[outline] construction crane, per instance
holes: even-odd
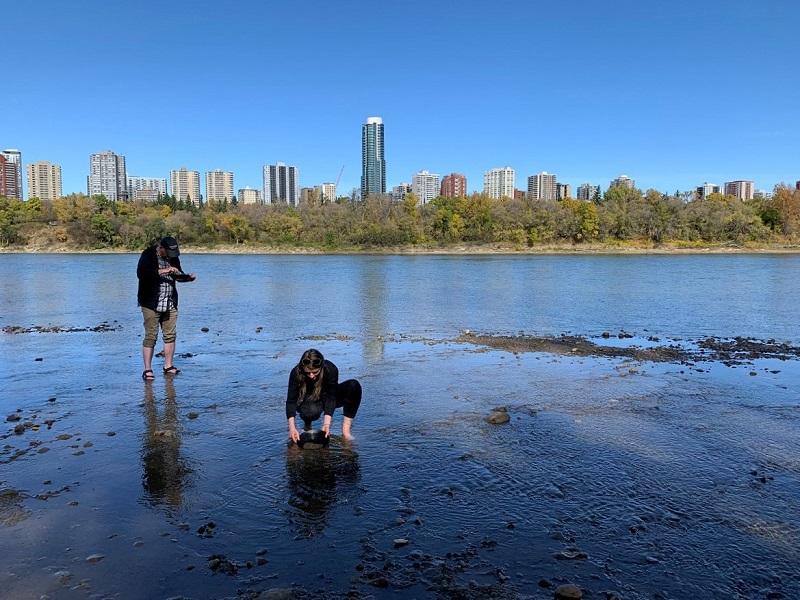
[[[335,183],[335,188],[337,195],[338,193],[338,189],[340,181],[345,166],[343,163],[340,170]],[[334,201],[336,200],[334,197]]]

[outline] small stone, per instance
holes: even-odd
[[[58,440],[62,440],[62,441],[71,439],[73,437],[71,434],[63,433],[64,434],[60,434],[55,438]]]
[[[112,431],[110,431],[105,434],[109,437],[112,437],[116,435],[116,432]]]
[[[93,447],[93,443],[90,441],[88,441],[83,444],[84,449],[85,448],[89,448]]]
[[[749,375],[752,376],[756,376],[757,374],[757,372],[755,371],[750,371]]]
[[[6,421],[9,422],[16,422],[21,420],[21,416],[15,413],[12,413],[6,417]]]
[[[564,584],[556,588],[554,596],[555,600],[581,600],[583,596],[582,592],[579,587],[573,584]]]
[[[494,410],[486,417],[485,421],[490,424],[502,424],[510,422],[510,416],[506,411]]]
[[[135,548],[140,548],[144,546],[144,542],[140,540],[138,540],[134,542],[133,545]]]
[[[54,402],[56,401],[56,397],[50,397],[49,399],[48,397],[48,402]]]
[[[47,447],[40,447],[37,451],[37,453],[42,454],[49,452],[51,450]]]
[[[409,540],[404,538],[397,538],[393,540],[394,547],[397,548],[405,546],[409,544]]]
[[[26,428],[23,424],[17,424],[14,428],[14,433],[18,435],[24,433]]]
[[[257,557],[258,556],[263,556],[267,554],[268,550],[265,548],[261,548],[255,553]]]
[[[209,328],[207,327],[202,327],[201,329],[201,333],[202,332],[206,333],[209,332]]]
[[[38,357],[34,359],[37,362],[42,362],[43,360],[43,358],[42,357]]]
[[[196,412],[190,412],[187,414],[187,418],[190,419],[197,419],[199,416],[200,415]]]
[[[103,560],[106,557],[102,554],[93,554],[89,556],[88,556],[85,560],[90,563],[97,563]]]

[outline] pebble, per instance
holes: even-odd
[[[201,330],[201,332],[205,332],[203,333],[209,332],[209,328],[207,327],[202,327]]]
[[[573,584],[564,584],[556,588],[554,596],[555,600],[581,600],[583,596],[582,592],[579,587]]]
[[[49,399],[48,397],[48,402],[54,402],[56,401],[56,397],[50,397]]]
[[[199,414],[196,412],[190,412],[187,414],[187,418],[190,419],[195,419],[199,417]]]
[[[507,411],[503,410],[493,410],[485,419],[487,423],[492,424],[502,424],[510,422],[510,417]]]
[[[394,547],[397,548],[405,546],[409,544],[409,540],[404,538],[397,538],[393,540]]]
[[[108,431],[106,435],[110,437],[112,437],[116,435],[116,432],[112,431]]]
[[[106,557],[102,554],[93,554],[88,556],[85,560],[90,563],[97,563],[103,560]]]
[[[71,434],[63,433],[64,434],[60,434],[55,438],[58,440],[62,440],[62,441],[71,439],[73,437]]]
[[[21,419],[20,415],[16,414],[17,413],[12,413],[6,417],[6,421],[9,422],[13,422],[20,421]]]

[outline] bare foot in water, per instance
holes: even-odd
[[[344,440],[350,441],[354,439],[354,438],[351,432],[352,423],[353,419],[344,416],[342,426],[342,436]]]

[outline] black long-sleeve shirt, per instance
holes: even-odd
[[[295,417],[299,409],[301,417],[307,415],[315,419],[324,411],[325,415],[332,416],[336,407],[336,397],[338,382],[338,368],[330,361],[324,360],[322,370],[323,381],[319,400],[314,401],[307,397],[298,405],[301,386],[297,381],[297,375],[301,368],[299,365],[294,367],[291,372],[289,378],[286,403],[286,413],[287,419]],[[311,381],[307,380],[309,385],[314,385]]]

